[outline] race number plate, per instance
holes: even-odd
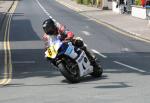
[[[46,52],[47,57],[51,58],[55,58],[57,54],[57,51],[55,50],[55,46],[53,45],[49,47]]]

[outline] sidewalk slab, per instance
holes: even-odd
[[[125,32],[129,34],[127,35],[130,35],[143,39],[150,41],[150,26],[148,22],[148,20],[145,20],[133,17],[131,15],[123,14],[117,14],[113,12],[111,11],[113,10],[102,10],[98,8],[86,6],[87,5],[81,5],[76,3],[75,1],[71,0],[55,0],[58,2],[78,12],[79,13],[98,21],[101,23],[104,23],[110,26],[112,26],[112,27]]]

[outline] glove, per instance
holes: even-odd
[[[67,35],[65,39],[67,40],[70,39],[70,40],[73,39],[74,35],[73,32],[69,31],[67,31],[66,35]]]

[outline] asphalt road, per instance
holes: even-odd
[[[11,53],[9,53],[9,50],[4,50],[1,45],[0,56],[1,60],[0,65],[0,76],[2,80],[5,70],[5,56],[7,55],[8,61],[11,57],[12,70],[10,78],[9,77],[10,81],[8,85],[0,87],[0,103],[65,103],[108,103],[149,103],[150,92],[149,88],[150,82],[149,80],[150,76],[150,44],[128,37],[124,36],[89,19],[61,5],[53,0],[21,0],[18,4],[16,9],[12,17],[12,20],[10,25],[9,40]],[[61,74],[50,65],[44,58],[44,45],[41,39],[43,34],[42,27],[42,22],[49,17],[47,16],[51,16],[59,22],[65,24],[67,28],[74,32],[76,36],[81,36],[84,40],[88,47],[88,48],[92,50],[100,61],[104,69],[104,73],[102,77],[95,79],[89,76],[84,78],[80,83],[76,84],[69,84]],[[2,43],[4,40],[5,25],[1,32],[2,37],[0,40]],[[3,24],[7,25],[8,18]]]

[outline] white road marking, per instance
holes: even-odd
[[[99,55],[104,58],[107,58],[107,56],[106,56],[94,49],[91,49],[93,52]]]
[[[16,64],[33,64],[37,62],[33,61],[14,61],[11,63]]]
[[[122,48],[121,51],[128,52],[129,50],[129,48]]]
[[[81,31],[84,35],[88,36],[92,35],[87,31]]]
[[[55,18],[54,20],[53,18],[50,14],[50,13],[47,12],[47,11],[41,4],[38,0],[36,0],[38,4],[44,12],[49,18],[53,19],[54,22],[56,22]]]
[[[123,63],[116,61],[112,61],[115,63],[126,67],[139,72],[143,72],[141,73],[147,72],[138,68],[133,67]]]

